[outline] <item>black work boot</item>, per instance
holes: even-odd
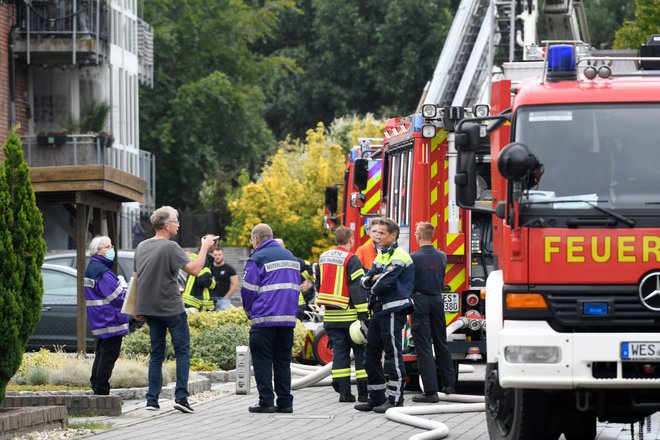
[[[403,402],[395,403],[391,400],[389,398],[384,404],[377,406],[373,408],[373,411],[377,413],[384,413],[389,409],[395,407],[399,407],[403,406]]]
[[[358,396],[358,401],[361,402],[367,402],[368,400],[367,381],[365,380],[358,380],[357,382]]]

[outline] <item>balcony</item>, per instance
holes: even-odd
[[[36,193],[60,193],[82,191],[91,191],[120,202],[141,202],[145,211],[153,210],[155,206],[155,159],[151,153],[140,150],[134,152],[105,144],[102,138],[93,134],[71,135],[42,140],[35,136],[23,136],[24,156],[31,169],[31,179]]]
[[[98,64],[103,60],[109,37],[109,30],[107,0],[33,0],[29,2],[18,2],[18,25],[15,35],[15,52],[29,64],[50,65],[88,63]]]

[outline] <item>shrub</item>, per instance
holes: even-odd
[[[35,196],[30,179],[28,166],[24,159],[21,141],[15,125],[9,132],[4,148],[4,160],[0,164],[0,253],[2,260],[0,267],[0,308],[2,315],[0,322],[0,340],[2,344],[0,348],[0,405],[4,401],[6,386],[20,366],[26,344],[40,317],[43,291],[43,284],[40,270],[45,252],[44,232],[41,211],[37,208]]]
[[[150,355],[150,340],[149,329],[147,325],[145,325],[133,332],[123,338],[121,350],[121,356],[130,358],[133,357],[142,357]],[[174,350],[169,337],[166,337],[166,347],[165,358],[170,360],[174,358]]]
[[[203,359],[207,362],[211,362],[217,365],[220,369],[229,370],[235,368],[236,351],[235,350],[236,346],[248,345],[249,341],[249,329],[241,325],[231,324],[227,324],[205,331],[194,337],[191,343],[191,355]]]
[[[300,320],[296,320],[296,326],[294,330],[294,342],[292,352],[292,357],[295,358],[302,352],[307,333],[307,329],[304,325]]]
[[[207,371],[215,369],[235,369],[235,349],[237,345],[249,345],[249,333],[250,323],[244,310],[240,307],[232,307],[227,310],[219,312],[200,312],[189,314],[188,319],[191,337],[191,356],[198,359],[191,359],[191,368],[195,371]],[[122,345],[122,357],[141,356],[149,356],[150,346],[148,326],[144,326],[124,338]],[[305,326],[298,320],[294,333],[294,343],[292,354],[295,358],[301,351],[307,334]],[[169,338],[167,338],[166,359],[174,359],[174,352]]]

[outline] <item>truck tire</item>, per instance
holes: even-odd
[[[332,349],[328,347],[329,339],[328,335],[324,329],[320,329],[318,333],[315,336],[313,347],[313,352],[317,362],[321,365],[324,366],[332,361],[333,354]]]
[[[500,386],[497,366],[496,362],[487,364],[485,384],[486,418],[490,440],[557,440],[561,434],[550,429],[549,415],[552,410],[549,397],[537,390],[521,389],[504,389]]]

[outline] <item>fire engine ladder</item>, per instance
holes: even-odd
[[[470,88],[468,84],[475,84],[480,75],[484,73],[486,78],[489,74],[488,67],[479,67],[480,62],[488,59],[488,43],[492,22],[486,18],[492,15],[491,0],[461,0],[438,62],[426,95],[424,99],[425,104],[436,104],[441,106],[458,105],[466,105],[466,103],[455,104],[455,97],[460,88],[464,98]]]
[[[578,40],[590,44],[590,38],[583,4],[582,0],[545,0],[542,11],[548,34],[548,38],[552,40]]]

